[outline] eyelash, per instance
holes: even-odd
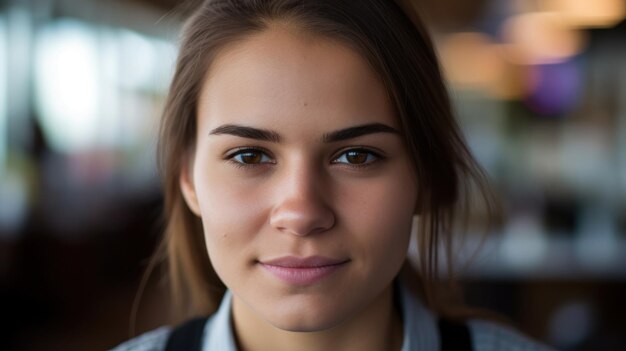
[[[255,147],[240,147],[242,148],[237,148],[232,152],[226,155],[225,158],[230,163],[239,168],[244,168],[249,169],[253,168],[267,165],[267,163],[252,164],[236,161],[235,157],[246,153],[250,153],[254,152],[264,154],[262,155],[268,156],[269,152],[263,148]],[[276,163],[274,162],[268,162],[271,163]]]
[[[353,147],[342,150],[337,156],[333,158],[332,163],[347,167],[354,169],[360,169],[370,167],[385,159],[380,152],[377,152],[366,147]],[[370,155],[375,159],[361,164],[353,164],[349,163],[337,162],[335,161],[351,152],[364,153],[368,155],[368,160]]]
[[[331,161],[332,164],[337,164],[354,169],[360,169],[370,167],[386,158],[379,152],[374,151],[367,147],[352,147],[343,150],[335,157]],[[225,156],[225,160],[226,160],[235,166],[239,168],[252,169],[258,167],[266,166],[268,164],[275,164],[275,161],[259,163],[247,163],[236,161],[234,157],[247,153],[259,152],[266,156],[271,158],[268,151],[262,148],[256,147],[242,147],[236,149]],[[374,159],[368,162],[360,164],[354,164],[339,162],[335,161],[350,152],[367,153],[368,157],[373,155]]]

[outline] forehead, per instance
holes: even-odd
[[[199,127],[205,130],[227,123],[237,123],[276,129],[280,126],[298,126],[305,130],[319,131],[366,123],[384,123],[394,127],[397,123],[392,106],[382,83],[365,59],[349,47],[332,40],[290,31],[284,28],[272,28],[230,45],[220,52],[212,64],[203,86],[198,108]]]

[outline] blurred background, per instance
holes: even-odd
[[[155,142],[159,117],[176,57],[178,31],[188,9],[173,0],[0,0],[0,282],[1,348],[5,350],[103,350],[128,339],[131,308],[143,272],[160,234],[161,195],[155,165]],[[626,342],[626,222],[626,0],[418,0],[435,39],[462,127],[476,156],[489,175],[507,213],[504,227],[488,240],[464,276],[468,303],[501,312],[525,333],[563,350],[625,350]],[[165,319],[167,293],[157,274],[144,293],[137,315],[137,333],[159,326]]]

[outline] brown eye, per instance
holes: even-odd
[[[258,165],[272,162],[271,158],[264,152],[260,150],[254,149],[243,149],[227,157],[234,162],[239,164],[246,165]]]
[[[368,153],[360,151],[350,151],[346,153],[346,158],[349,163],[354,164],[362,164],[366,162],[368,158]]]
[[[241,160],[243,163],[254,164],[258,163],[261,161],[262,157],[261,153],[259,152],[249,152],[241,154],[240,155]]]
[[[379,155],[371,151],[364,149],[352,149],[344,152],[338,157],[332,161],[336,163],[344,164],[350,166],[366,166],[375,162],[382,158]]]

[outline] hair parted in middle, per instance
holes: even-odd
[[[492,223],[498,211],[483,172],[471,154],[456,122],[434,47],[414,5],[410,1],[366,0],[207,0],[196,8],[184,27],[177,64],[162,118],[158,148],[159,167],[164,186],[166,227],[162,243],[155,254],[152,267],[164,259],[168,265],[170,282],[175,300],[176,320],[186,319],[193,315],[211,313],[216,310],[225,289],[211,266],[205,245],[201,221],[187,206],[181,193],[179,181],[183,167],[192,161],[196,138],[197,110],[199,95],[214,59],[225,47],[255,34],[278,26],[302,35],[312,35],[337,42],[359,53],[381,80],[395,109],[405,146],[409,152],[418,182],[417,232],[418,260],[414,280],[429,307],[441,314],[453,315],[448,293],[454,280],[453,241],[463,235],[463,228],[454,223],[466,223],[475,198],[479,199],[489,218],[486,222]],[[445,277],[440,276],[440,261],[447,262]],[[445,255],[444,259],[438,256],[440,251]]]

